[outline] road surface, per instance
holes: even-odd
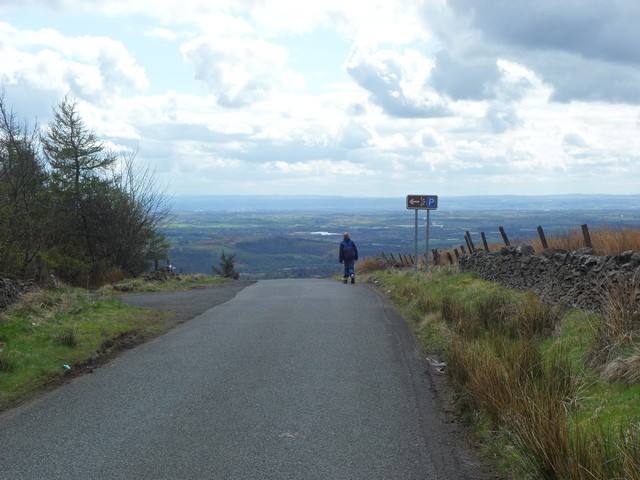
[[[83,376],[37,400],[0,415],[0,479],[447,479],[484,478],[473,467],[445,415],[440,412],[420,355],[403,320],[382,296],[366,285],[347,285],[330,280],[286,280],[262,280],[240,291],[233,299],[207,310],[164,335],[125,353],[90,375]]]

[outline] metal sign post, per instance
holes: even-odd
[[[415,210],[415,225],[414,248],[415,259],[414,270],[417,270],[418,250],[418,210],[427,210],[426,223],[426,233],[425,256],[425,271],[428,271],[429,234],[430,210],[435,210],[438,206],[438,196],[432,195],[407,195],[406,200],[406,208]]]
[[[429,232],[430,214],[430,210],[427,210],[426,215],[426,232],[425,253],[425,271],[428,271],[429,245]]]
[[[416,208],[415,213],[415,224],[414,245],[414,271],[417,271],[418,257],[418,211]]]

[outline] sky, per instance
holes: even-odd
[[[156,182],[175,195],[335,195],[365,197],[395,197],[409,194],[451,196],[477,195],[640,194],[640,2],[633,0],[257,0],[0,0],[0,86],[4,91],[4,103],[20,118],[46,128],[55,107],[67,94],[76,99],[84,122],[114,151],[135,153],[136,161],[154,171]]]

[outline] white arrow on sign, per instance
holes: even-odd
[[[407,195],[406,200],[406,209],[437,209],[438,203],[438,197],[435,195]]]

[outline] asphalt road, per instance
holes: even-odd
[[[235,297],[182,324],[157,339],[126,352],[103,367],[28,404],[0,415],[0,479],[446,479],[483,478],[466,459],[458,437],[436,402],[424,363],[404,322],[384,298],[366,285],[346,285],[330,280],[262,280],[240,291]]]

